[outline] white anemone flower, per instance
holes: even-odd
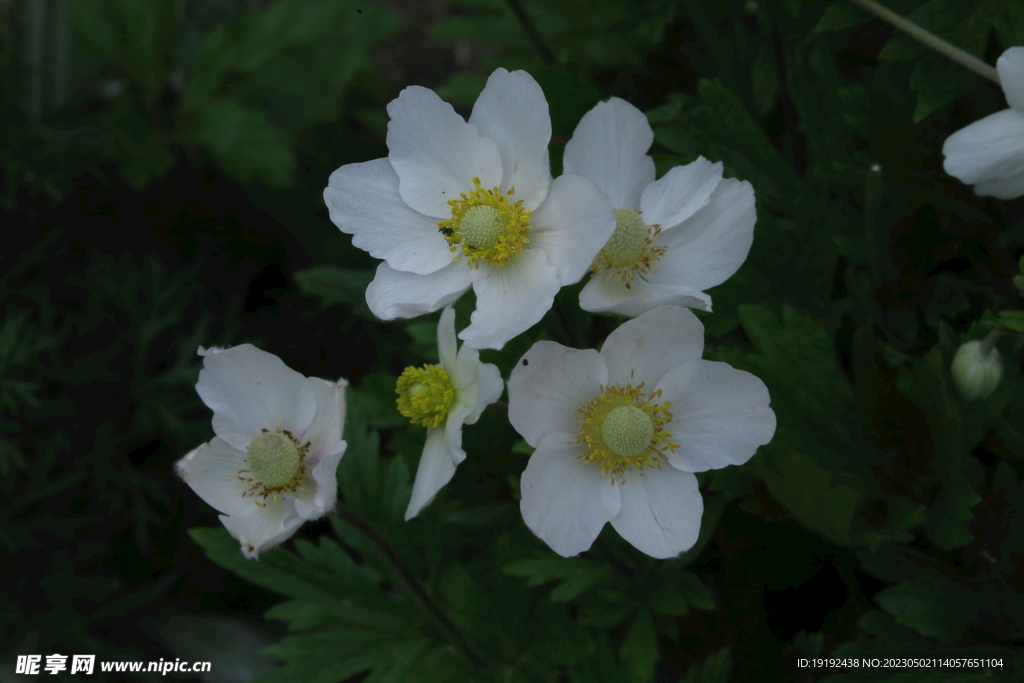
[[[767,388],[759,378],[723,363],[703,360],[703,326],[690,310],[674,307],[659,307],[621,325],[609,335],[600,351],[571,349],[549,341],[538,341],[517,364],[508,381],[510,423],[535,450],[521,478],[521,512],[528,527],[557,553],[568,558],[588,549],[607,521],[639,551],[659,559],[673,557],[696,544],[704,506],[694,473],[747,462],[759,446],[770,442],[777,425]]]
[[[332,173],[324,195],[333,222],[344,232],[352,234],[354,245],[383,260],[365,294],[372,313],[385,320],[418,316],[450,305],[471,287],[478,302],[470,323],[458,336],[471,348],[501,349],[506,342],[538,322],[550,308],[560,287],[578,282],[615,227],[608,200],[588,179],[570,174],[551,180],[547,148],[552,134],[547,104],[542,89],[527,72],[499,69],[492,73],[467,122],[430,89],[411,85],[388,105],[388,158],[343,166]]]
[[[1012,47],[1005,51],[997,61],[997,70],[1003,91],[1010,108],[989,115],[956,132],[946,140],[943,147],[944,170],[965,184],[974,185],[976,194],[1004,199],[1012,199],[1024,195],[1024,47]]]
[[[497,366],[479,362],[479,351],[465,346],[457,351],[454,310],[446,306],[436,330],[440,364],[405,368],[397,383],[398,410],[413,423],[427,428],[427,435],[405,517],[406,521],[416,516],[452,478],[457,465],[466,459],[466,454],[462,447],[462,426],[474,424],[488,405],[498,400],[505,386]]]
[[[654,161],[646,153],[655,136],[643,112],[622,99],[613,98],[598,104],[582,118],[565,149],[563,164],[565,172],[588,177],[610,198],[616,220],[616,229],[591,266],[592,277],[580,293],[580,307],[591,312],[613,312],[632,317],[662,305],[675,305],[711,311],[711,299],[704,291],[730,278],[744,262],[751,248],[756,217],[753,187],[748,182],[722,178],[722,163],[712,163],[702,157],[687,165],[675,167],[656,181]]]
[[[205,362],[196,387],[201,399],[213,412],[212,426],[217,437],[187,454],[176,464],[177,473],[203,500],[223,514],[218,518],[240,543],[243,554],[249,559],[289,538],[304,521],[319,518],[331,510],[336,500],[336,469],[347,445],[342,437],[346,406],[344,392],[347,382],[308,378],[287,367],[278,357],[247,344],[227,348],[198,349]]]

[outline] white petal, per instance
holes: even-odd
[[[609,479],[600,477],[600,465],[582,461],[579,457],[586,449],[580,444],[564,444],[564,435],[552,434],[543,441],[531,457],[521,477],[521,512],[528,527],[557,553],[564,557],[574,556],[590,548],[604,524],[619,513],[619,486],[611,484]]]
[[[722,181],[723,166],[721,162],[713,163],[702,157],[686,165],[674,167],[662,178],[646,186],[639,204],[644,221],[649,225],[658,224],[662,229],[666,230],[678,225],[693,215],[710,201],[712,194]]]
[[[268,504],[264,507],[253,506],[253,510],[243,515],[220,515],[220,519],[231,535],[241,543],[243,555],[251,559],[257,559],[259,554],[286,540],[300,527],[304,520],[296,514],[291,498]]]
[[[448,244],[438,230],[438,218],[429,217],[408,207],[399,193],[399,179],[387,158],[341,166],[332,173],[324,197],[331,219],[340,230],[353,236],[352,243],[376,258],[386,260],[392,268],[422,274],[434,272],[452,262]],[[450,217],[449,211],[440,217]]]
[[[471,324],[457,335],[471,348],[487,348],[500,350],[509,340],[536,324],[551,307],[555,296],[561,286],[554,269],[547,261],[543,252],[537,249],[526,249],[503,267],[483,266],[472,272],[473,286],[477,296],[476,308],[471,317]]]
[[[691,287],[680,285],[653,284],[642,278],[650,276],[641,276],[634,279],[628,289],[625,283],[599,272],[591,276],[590,280],[580,293],[580,307],[584,310],[595,312],[612,312],[631,317],[636,317],[656,307],[669,305],[711,311],[711,297]]]
[[[457,344],[455,330],[455,312],[451,306],[446,306],[440,318],[437,329],[437,340],[440,365],[449,372],[454,368],[457,356]]]
[[[186,455],[176,465],[176,472],[194,492],[208,504],[220,512],[231,515],[244,513],[257,506],[252,497],[243,497],[245,487],[239,479],[240,472],[247,469],[246,458],[247,454],[233,447],[221,439],[216,437],[210,442],[203,444]]]
[[[700,358],[703,352],[704,338],[704,327],[692,312],[686,309],[667,306],[654,309],[621,325],[608,336],[601,350],[601,355],[608,366],[608,384],[619,385],[645,383],[647,391],[653,391],[662,377],[672,369],[688,361]]]
[[[316,398],[305,386],[305,377],[289,368],[276,356],[256,348],[249,343],[225,349],[199,349],[199,355],[204,356],[204,367],[200,373],[196,388],[204,403],[214,411],[212,423],[215,433],[237,449],[245,451],[252,439],[264,429],[271,431],[280,428],[298,434],[305,432],[316,412]]]
[[[525,207],[529,210],[543,202],[551,178],[547,150],[551,137],[551,126],[548,107],[543,91],[533,78],[525,71],[510,71],[500,68],[492,73],[474,106],[469,122],[477,127],[481,135],[494,141],[501,159],[502,173],[500,188],[503,194],[514,186],[515,198],[524,200]],[[482,184],[489,189],[494,185]]]
[[[472,285],[466,265],[462,261],[453,263],[433,273],[424,275],[391,269],[386,262],[379,265],[374,279],[367,288],[366,299],[370,310],[381,319],[409,318],[432,312],[453,303]]]
[[[479,135],[476,127],[463,120],[450,105],[442,101],[433,91],[417,86],[406,87],[386,108],[391,119],[388,125],[387,142],[390,162],[400,179],[399,191],[405,203],[418,212],[437,218],[449,218],[452,210],[447,201],[459,199],[459,194],[473,189],[473,177],[479,177],[483,187],[490,188],[499,184],[502,178],[502,163],[495,143]]]
[[[721,182],[712,195],[710,202],[685,222],[677,227],[659,235],[658,243],[666,245],[667,251],[658,262],[655,270],[646,277],[652,284],[669,285],[682,285],[703,291],[722,283],[734,274],[744,262],[751,248],[756,217],[754,191],[749,182],[727,179]]]
[[[551,341],[539,341],[532,346],[512,370],[508,383],[509,406],[508,413],[510,422],[520,435],[533,447],[538,447],[543,438],[550,433],[572,434],[572,439],[579,430],[576,414],[577,409],[588,404],[601,394],[601,386],[608,384],[608,373],[600,354],[594,349],[579,350],[571,349]]]
[[[672,435],[671,440],[681,446],[669,454],[669,464],[683,471],[698,472],[746,463],[754,454],[759,446],[768,443],[773,437],[776,427],[776,417],[770,406],[770,396],[764,383],[753,374],[733,368],[725,363],[695,359],[668,373],[659,384],[663,400],[670,401],[673,418],[666,428]]]
[[[526,235],[531,241],[531,247],[545,251],[549,262],[555,267],[559,282],[562,286],[574,284],[582,278],[598,253],[605,245],[615,229],[615,219],[612,207],[607,197],[583,176],[563,175],[553,181],[546,199],[530,218],[533,229]]]
[[[975,193],[981,196],[992,196],[1002,199],[1014,199],[1018,197],[1024,196],[1024,170],[1020,174],[1003,179],[999,179],[980,183],[975,186]]]
[[[407,521],[418,515],[420,511],[434,499],[436,495],[453,477],[456,467],[456,460],[460,461],[465,458],[465,454],[460,447],[458,453],[453,453],[446,435],[446,429],[438,428],[429,428],[414,482],[410,501],[405,514],[405,520]]]
[[[642,190],[655,180],[655,163],[646,153],[655,137],[645,115],[633,105],[621,99],[614,97],[607,101],[599,103],[584,115],[566,146],[563,159],[564,173],[584,176],[593,181],[598,188],[609,197],[613,208],[639,209]]]
[[[670,467],[659,470],[644,470],[643,477],[631,470],[623,484],[617,485],[621,498],[621,512],[610,521],[618,533],[640,551],[656,559],[667,559],[693,547],[698,539],[703,508],[703,503],[696,478],[692,473],[682,472]]]
[[[1002,89],[1007,100],[1011,107],[1020,113],[1024,115],[1024,47],[1016,46],[1005,50],[998,60],[996,65]]]
[[[343,378],[334,383],[318,378],[306,378],[307,389],[316,397],[316,414],[308,429],[300,433],[294,433],[296,439],[301,443],[311,443],[305,458],[308,468],[315,468],[323,458],[338,453],[343,444],[342,437],[346,410],[345,391],[348,383]]]
[[[305,491],[295,492],[293,503],[297,513],[303,520],[310,520],[319,518],[331,511],[336,501],[337,493],[337,485],[336,470],[347,446],[346,441],[341,441],[337,452],[322,458],[307,477]]]
[[[951,135],[943,145],[944,167],[947,173],[970,185],[1009,178],[1024,172],[1024,114],[1013,109],[1007,109],[992,114],[975,122]]]
[[[499,399],[504,389],[504,383],[496,365],[479,363],[479,350],[463,347],[460,351],[451,375],[452,384],[458,393],[459,401],[467,406],[468,412],[465,418],[465,424],[474,424],[479,418],[485,408]]]

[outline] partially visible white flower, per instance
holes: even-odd
[[[536,342],[513,369],[508,383],[510,423],[535,450],[521,478],[521,511],[528,527],[559,554],[568,558],[589,548],[607,521],[635,548],[655,558],[670,558],[692,547],[699,535],[703,504],[694,473],[744,463],[775,434],[776,421],[766,386],[755,376],[722,363],[703,360],[703,326],[691,311],[675,307],[657,307],[622,325],[609,335],[601,350],[574,350],[549,341]]]
[[[345,414],[345,379],[332,382],[317,378],[307,378],[286,366],[279,358],[247,343],[229,348],[198,348],[205,365],[199,376],[197,390],[204,403],[213,410],[213,429],[217,437],[187,454],[175,465],[179,475],[202,499],[223,514],[219,518],[239,543],[246,558],[257,558],[259,553],[288,539],[304,521],[318,518],[330,511],[336,500],[336,469],[347,445],[342,437]]]
[[[958,391],[964,400],[968,401],[989,396],[997,387],[1002,377],[1003,371],[1000,354],[993,344],[986,350],[984,341],[974,340],[962,344],[956,353],[951,365],[951,374]]]
[[[653,140],[653,132],[643,112],[622,99],[613,98],[597,105],[583,117],[565,148],[564,171],[588,177],[611,199],[616,221],[616,229],[591,266],[593,275],[579,296],[582,309],[597,312],[613,312],[632,317],[662,305],[675,305],[711,311],[711,298],[703,291],[720,284],[733,275],[744,262],[752,244],[756,216],[753,187],[748,182],[722,178],[722,163],[712,163],[702,157],[691,163],[671,169],[663,178],[655,180],[655,163],[646,153]]]
[[[445,307],[437,329],[437,338],[440,366],[407,367],[399,378],[396,388],[399,412],[415,424],[427,427],[427,435],[405,517],[407,521],[417,515],[453,477],[456,466],[467,458],[462,446],[462,425],[475,423],[488,405],[498,400],[505,386],[497,366],[479,362],[479,351],[465,346],[457,351],[454,309]]]
[[[996,66],[1002,88],[1010,108],[989,115],[956,132],[946,140],[943,147],[944,170],[966,184],[975,185],[975,194],[1003,199],[1012,199],[1024,195],[1024,47],[1011,47],[1000,56]]]
[[[414,317],[450,305],[472,286],[478,301],[469,326],[458,334],[471,348],[499,348],[543,318],[560,287],[578,282],[615,227],[607,199],[588,179],[570,174],[551,180],[547,147],[551,136],[548,106],[540,86],[526,72],[497,69],[476,101],[468,123],[432,91],[415,85],[405,89],[388,106],[388,158],[343,166],[332,173],[324,195],[333,222],[344,232],[352,234],[354,245],[383,260],[365,294],[371,311],[382,319]]]

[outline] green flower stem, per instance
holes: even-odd
[[[933,34],[876,2],[872,0],[848,0],[888,22],[908,35],[965,67],[994,82],[1000,84],[998,73],[995,68],[960,48]]]
[[[530,17],[526,12],[519,0],[506,0],[506,2],[519,23],[541,57],[548,65],[552,65],[556,64],[556,59],[552,51],[545,41]]]
[[[1002,330],[994,330],[990,332],[982,342],[981,351],[982,355],[987,358],[1004,333]]]
[[[442,632],[451,644],[477,668],[485,668],[488,664],[474,649],[440,607],[425,590],[420,583],[402,561],[389,541],[368,521],[345,505],[339,504],[337,508],[337,514],[345,522],[356,529],[370,541],[384,558],[395,574],[408,589],[418,604]]]

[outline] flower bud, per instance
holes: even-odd
[[[992,393],[1000,382],[1003,370],[1000,355],[994,344],[987,345],[983,341],[975,340],[964,343],[958,350],[951,365],[951,374],[958,390],[963,399],[968,401],[986,397]]]

